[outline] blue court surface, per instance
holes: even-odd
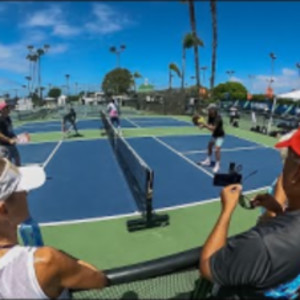
[[[107,140],[94,140],[92,141],[83,141],[63,142],[58,148],[56,143],[46,143],[30,145],[24,145],[20,147],[23,163],[46,163],[47,180],[44,186],[29,195],[30,208],[33,216],[41,223],[66,222],[108,217],[134,213],[137,208],[126,181]],[[177,207],[190,205],[218,198],[221,189],[212,185],[212,169],[198,166],[195,162],[206,158],[206,146],[210,137],[205,135],[198,136],[185,136],[129,138],[128,142],[133,147],[155,172],[153,201],[155,209],[170,209]],[[256,169],[258,173],[244,182],[244,191],[256,190],[270,185],[280,172],[282,166],[279,153],[274,149],[266,147],[232,136],[227,136],[224,145],[222,155],[222,171],[226,172],[231,161],[243,166],[242,174],[245,176]]]
[[[170,117],[166,117],[148,118],[150,117],[142,118],[121,118],[121,127],[126,128],[135,128],[140,127],[144,128],[151,127],[157,127],[192,126],[192,124],[188,122],[179,120]],[[16,128],[16,133],[18,134],[24,132],[33,133],[50,132],[54,132],[61,131],[62,126],[60,121],[49,121],[47,122],[34,122],[25,124]],[[77,123],[78,130],[95,129],[103,129],[102,123],[100,119],[91,119],[89,120],[79,120]]]

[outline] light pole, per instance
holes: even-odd
[[[203,86],[205,86],[205,71],[207,70],[207,66],[204,66],[199,69],[203,70]]]
[[[274,61],[275,61],[277,57],[276,56],[272,51],[269,55],[271,59],[271,76],[270,83],[269,87],[271,87],[272,82],[274,82],[273,75],[274,77]]]
[[[234,70],[227,70],[226,73],[228,76],[228,81],[230,81],[230,79],[235,72]]]
[[[300,63],[298,63],[300,62],[296,63],[296,67],[298,71],[298,75],[300,80]]]
[[[24,84],[20,86],[22,87],[24,92],[23,96],[25,97],[26,91],[27,86]]]
[[[70,93],[69,84],[70,74],[66,74],[65,76],[66,80],[67,93],[68,97]]]
[[[78,83],[76,81],[74,85],[75,85],[75,95],[77,95],[78,91]]]
[[[120,68],[120,55],[126,48],[126,44],[125,46],[124,44],[120,46],[118,50],[117,47],[114,46],[110,47],[110,52],[116,54],[117,62],[117,68]]]
[[[253,82],[255,78],[255,75],[248,75],[248,77],[250,81],[250,89],[251,95],[253,92],[253,87],[254,89],[253,85]]]

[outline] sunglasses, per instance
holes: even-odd
[[[252,202],[251,200],[252,200],[251,198],[246,195],[241,194],[239,198],[239,204],[244,208],[250,210],[255,209],[255,207]]]
[[[239,198],[239,204],[244,208],[250,210],[255,209],[255,207],[252,202],[251,200],[252,200],[249,196],[241,194]],[[256,170],[252,172],[247,176],[245,178],[243,181],[243,185],[244,184],[246,180],[254,175],[259,171]]]

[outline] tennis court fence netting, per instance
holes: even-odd
[[[202,299],[211,292],[212,285],[207,281],[200,278],[198,268],[201,248],[195,248],[189,250],[150,261],[104,271],[108,279],[109,286],[101,290],[91,290],[77,291],[72,293],[72,299]]]

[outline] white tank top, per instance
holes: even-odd
[[[49,299],[42,290],[38,282],[35,271],[34,266],[34,254],[37,249],[38,248],[32,247],[15,246],[4,254],[0,259],[0,299]],[[66,289],[58,298],[62,299],[70,298]]]

